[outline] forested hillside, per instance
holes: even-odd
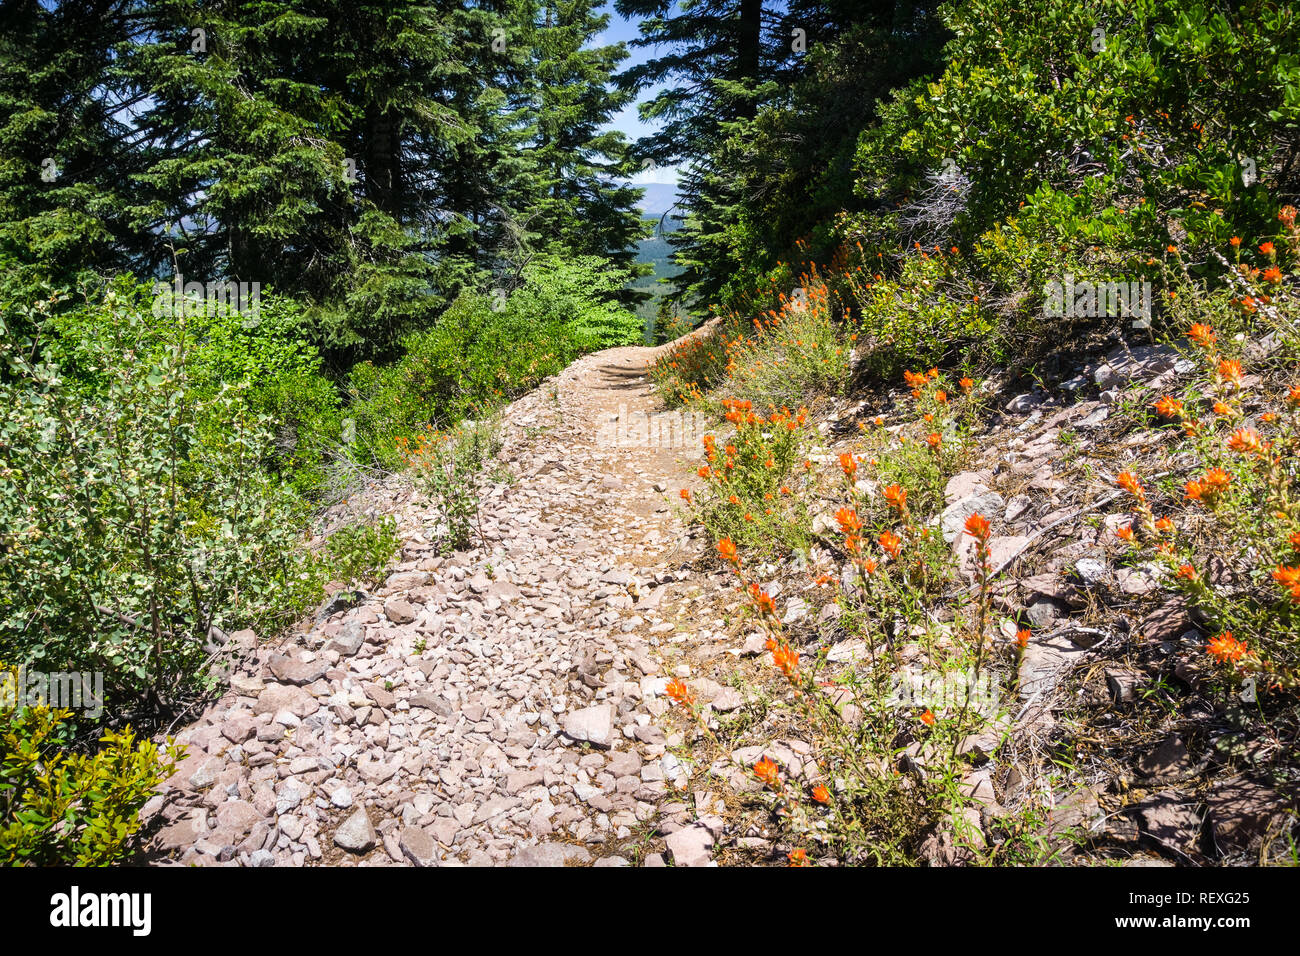
[[[99,708],[17,707],[0,740],[0,859],[14,863],[116,863],[139,851],[140,809],[164,780],[184,811],[161,810],[182,860],[306,862],[346,808],[357,846],[335,837],[338,853],[501,862],[555,832],[630,856],[707,863],[725,842],[729,862],[939,864],[1101,861],[1157,844],[1180,862],[1295,862],[1300,618],[1300,337],[1294,288],[1300,261],[1300,14],[1276,0],[947,0],[612,0],[263,0],[12,0],[0,6],[0,658],[4,671],[99,675]],[[1051,815],[1090,757],[1077,740],[1151,749],[1177,738],[1182,792],[1134,790],[1120,769],[1088,771],[1112,818],[1138,805],[1132,847]],[[1128,682],[1122,717],[1032,712],[1026,685],[1053,689],[1085,651]],[[708,435],[627,461],[611,457],[644,366],[663,408],[709,424]],[[888,692],[904,664],[995,683],[996,709],[900,705]],[[295,762],[334,730],[352,739],[309,813],[252,769]],[[399,751],[412,707],[505,747]],[[485,778],[462,796],[400,804],[389,779]],[[674,207],[647,214],[638,172],[677,170]],[[1249,774],[1250,825],[1224,827],[1218,796]],[[343,779],[391,818],[380,833],[335,796]],[[222,772],[236,807],[210,827],[198,801]],[[734,641],[727,663],[760,655],[766,670],[734,677],[700,649]],[[500,668],[453,685],[445,670],[497,653],[515,641]],[[497,775],[482,770],[513,747],[540,760]],[[165,735],[203,712],[206,722],[172,752]],[[1012,796],[1007,751],[1034,756]],[[632,572],[599,554],[602,534],[635,566]],[[672,486],[676,518],[646,498]],[[589,746],[580,760],[555,755],[562,740]],[[1147,626],[1157,604],[1178,623]],[[645,136],[620,132],[634,110]]]

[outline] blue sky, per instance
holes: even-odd
[[[646,61],[655,55],[655,48],[633,48],[630,42],[639,35],[639,21],[622,17],[614,8],[613,2],[606,2],[601,10],[609,14],[610,20],[608,27],[592,41],[594,47],[622,42],[627,43],[630,57],[620,65],[620,69],[625,69]],[[638,116],[637,104],[652,98],[660,87],[653,87],[640,92],[636,101],[615,116],[610,126],[623,132],[633,141],[656,130],[656,125],[643,123]],[[652,183],[677,183],[677,167],[671,167],[644,172],[633,178],[632,182],[637,185]]]

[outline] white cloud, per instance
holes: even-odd
[[[659,184],[676,185],[679,180],[679,167],[675,165],[664,167],[655,167],[644,169],[633,176],[631,180],[633,185],[642,186],[652,184]]]

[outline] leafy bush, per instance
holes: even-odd
[[[899,274],[894,280],[875,276],[866,282],[859,271],[845,273],[846,284],[858,307],[856,332],[866,348],[869,366],[881,376],[891,377],[908,364],[930,365],[948,358],[950,353],[986,336],[995,326],[991,315],[981,305],[951,253],[939,249],[903,256]]]
[[[355,399],[349,411],[355,419],[359,452],[393,469],[403,465],[403,453],[397,442],[423,433],[429,427],[446,428],[465,418],[481,418],[497,406],[534,387],[540,381],[563,370],[589,343],[575,339],[562,321],[540,317],[534,319],[512,309],[493,311],[491,298],[464,293],[431,329],[409,336],[404,343],[406,352],[399,361],[383,368],[366,362],[353,369],[348,386]]]
[[[100,400],[113,377],[111,355],[128,353],[144,365],[159,362],[174,354],[185,365],[186,399],[206,403],[224,391],[239,390],[241,404],[274,424],[275,436],[263,463],[304,495],[319,495],[325,486],[327,469],[338,450],[341,427],[338,396],[332,383],[323,374],[319,355],[307,341],[306,322],[299,304],[275,295],[262,296],[257,313],[242,313],[224,304],[190,301],[185,308],[154,309],[150,287],[122,276],[109,287],[117,307],[148,317],[119,328],[106,321],[101,292],[89,290],[81,292],[82,303],[62,294],[40,322],[39,340],[50,361],[57,364],[65,382],[88,404]],[[225,422],[197,416],[195,423],[200,443],[218,439]]]
[[[572,338],[584,351],[640,343],[644,333],[643,323],[636,315],[618,303],[619,293],[633,276],[630,270],[619,268],[609,261],[595,256],[563,256],[551,254],[537,257],[523,270],[522,283],[510,296],[504,307],[509,312],[543,323],[562,322]]]
[[[445,554],[468,548],[478,521],[478,499],[474,481],[488,460],[495,456],[501,444],[494,423],[467,421],[446,432],[427,432],[413,440],[399,439],[417,487],[438,509],[443,518],[443,533],[440,544]]]
[[[7,865],[56,865],[101,866],[119,862],[126,854],[129,840],[140,827],[139,812],[157,785],[172,773],[180,752],[171,745],[161,750],[149,741],[137,742],[133,731],[106,731],[100,740],[101,748],[91,755],[72,751],[71,711],[38,707],[17,709],[0,728],[0,863]],[[13,673],[0,667],[0,680],[13,679]]]
[[[1023,199],[1044,184],[1072,194],[1099,180],[1122,199],[1113,215],[1136,215],[1131,231],[1145,249],[1169,244],[1216,245],[1234,234],[1257,234],[1276,211],[1264,182],[1272,175],[1286,175],[1286,153],[1294,148],[1300,105],[1294,92],[1300,82],[1300,19],[1291,7],[1257,0],[1228,7],[1215,3],[1099,0],[1081,4],[1062,0],[969,0],[944,6],[943,17],[953,36],[944,51],[946,68],[938,78],[915,81],[883,108],[881,124],[864,132],[859,143],[860,194],[897,199],[917,193],[941,169],[962,186],[961,210],[944,226],[970,241],[1015,212]],[[1015,29],[989,29],[989,23],[1013,23]]]
[[[344,526],[334,531],[327,540],[325,550],[328,560],[328,575],[349,585],[358,586],[377,581],[402,545],[395,519],[388,515],[377,521],[358,521]]]
[[[48,347],[4,340],[0,401],[8,411],[0,432],[5,454],[0,473],[0,582],[0,652],[11,660],[106,673],[108,697],[158,705],[205,681],[205,646],[216,629],[252,628],[273,633],[319,598],[319,578],[300,546],[305,504],[288,483],[263,467],[276,459],[272,422],[252,406],[247,380],[216,385],[208,369],[190,359],[202,346],[184,323],[157,323],[135,296],[110,289],[81,313],[59,317],[63,337]],[[31,327],[44,328],[51,302],[30,306]]]

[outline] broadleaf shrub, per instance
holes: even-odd
[[[0,400],[9,411],[0,429],[0,548],[7,557],[0,565],[0,652],[10,660],[58,669],[104,671],[109,700],[163,704],[207,684],[208,643],[221,631],[250,627],[270,634],[310,606],[321,594],[317,569],[301,547],[306,505],[291,484],[265,466],[277,457],[272,422],[252,405],[246,380],[218,385],[201,375],[196,379],[194,331],[183,324],[155,324],[138,297],[111,289],[82,307],[88,315],[62,318],[64,334],[78,327],[88,333],[52,347],[6,341]],[[33,328],[44,329],[51,302],[33,306]]]
[[[0,728],[0,863],[7,865],[56,865],[101,866],[119,862],[128,854],[131,839],[141,826],[139,812],[156,788],[173,770],[181,752],[171,744],[162,748],[148,741],[138,741],[131,729],[104,732],[97,751],[88,754],[73,749],[71,711],[42,707],[23,707],[10,714]],[[14,673],[0,667],[0,680],[14,680]]]

